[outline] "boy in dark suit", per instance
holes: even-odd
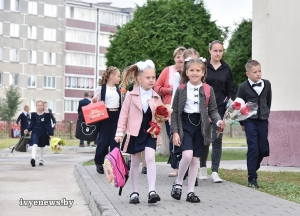
[[[80,100],[78,106],[78,115],[82,115],[83,114],[82,111],[82,107],[87,105],[91,103],[90,96],[89,92],[84,92],[84,99]],[[80,145],[78,146],[82,147],[85,147],[84,142],[84,140],[80,140]],[[87,141],[87,145],[89,146],[90,145],[90,141]]]
[[[30,122],[30,116],[29,111],[30,109],[28,105],[25,105],[24,107],[24,111],[21,113],[16,121],[17,126],[18,125],[20,121],[21,127],[20,127],[21,129],[21,136],[24,136],[24,131],[28,126],[28,125]]]
[[[247,158],[248,180],[248,186],[258,188],[257,179],[257,171],[260,167],[260,164],[264,156],[269,156],[268,131],[268,120],[271,106],[272,92],[271,87],[271,83],[267,80],[261,78],[261,66],[259,62],[255,60],[249,60],[246,65],[246,75],[248,76],[248,80],[242,83],[238,88],[237,97],[242,98],[246,102],[253,102],[258,104],[257,114],[241,122],[242,130],[246,132],[247,143],[248,147]]]
[[[50,113],[50,117],[52,122],[53,129],[55,129],[56,121],[56,120],[51,109],[47,107],[49,106],[48,105],[47,101],[44,101],[44,108],[46,113]]]

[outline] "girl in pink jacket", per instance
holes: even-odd
[[[126,87],[131,78],[134,78],[135,82],[140,84],[134,88],[125,99],[123,103],[119,119],[115,140],[120,143],[123,139],[123,143],[121,149],[131,155],[130,181],[131,179],[132,192],[129,203],[134,204],[139,203],[138,183],[140,159],[142,151],[145,151],[145,157],[147,165],[147,175],[149,191],[148,198],[148,203],[155,203],[161,200],[159,196],[155,191],[156,174],[155,155],[157,139],[146,133],[146,132],[150,127],[149,122],[151,121],[156,122],[154,115],[157,106],[163,105],[159,95],[152,89],[156,80],[156,76],[154,63],[150,60],[143,62],[139,62],[131,66],[128,70],[124,72],[122,84]],[[124,140],[122,136],[126,133]]]

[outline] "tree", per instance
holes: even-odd
[[[11,121],[16,114],[18,107],[21,103],[22,101],[20,100],[21,96],[20,91],[19,93],[19,88],[14,86],[15,85],[10,85],[8,89],[5,90],[5,98],[2,98],[2,104],[0,108],[0,119],[6,121]]]
[[[232,72],[235,84],[237,86],[248,78],[246,77],[245,72],[245,65],[252,57],[252,20],[247,20],[243,19],[237,26],[233,33],[226,51],[226,60],[229,65],[230,65]]]
[[[199,52],[201,56],[208,57],[208,46],[210,42],[217,39],[223,41],[227,35],[227,27],[222,28],[217,26],[215,21],[211,21],[211,15],[205,8],[203,1],[187,0],[147,0],[146,4],[142,6],[137,6],[133,19],[122,27],[118,26],[116,32],[110,36],[110,46],[107,50],[106,56],[107,60],[107,66],[113,65],[122,70],[126,67],[138,61],[149,59],[153,60],[156,66],[156,70],[158,74],[167,66],[174,64],[173,55],[173,51],[179,46],[183,46],[187,48],[194,48]]]

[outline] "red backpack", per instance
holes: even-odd
[[[210,96],[210,86],[208,84],[204,83],[202,83],[202,87],[203,86],[206,99],[206,107],[208,107],[209,100]],[[182,89],[186,87],[186,84],[182,84],[177,88]]]

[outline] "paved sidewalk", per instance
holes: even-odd
[[[226,181],[218,184],[212,183],[211,179],[203,181],[199,181],[199,186],[195,188],[195,192],[201,200],[201,203],[194,204],[186,202],[187,179],[183,185],[183,192],[181,201],[174,200],[170,195],[171,185],[176,178],[166,177],[170,170],[169,166],[164,163],[157,163],[157,177],[156,192],[161,196],[162,201],[157,204],[149,205],[147,202],[148,198],[147,179],[146,175],[140,174],[139,184],[140,192],[140,204],[135,205],[129,204],[129,196],[131,193],[130,179],[127,183],[123,190],[122,196],[118,196],[118,189],[108,184],[105,175],[101,175],[97,173],[94,166],[86,166],[84,167],[80,164],[76,165],[75,171],[75,175],[85,198],[91,202],[90,206],[92,206],[91,210],[94,215],[120,215],[125,216],[160,215],[164,216],[171,215],[190,215],[199,215],[203,216],[208,215],[223,215],[227,216],[236,215],[248,216],[253,215],[300,215],[300,205],[272,196],[250,188]],[[223,167],[225,168],[225,164],[231,164],[231,167],[235,163],[239,166],[246,161],[227,162],[222,160]]]

